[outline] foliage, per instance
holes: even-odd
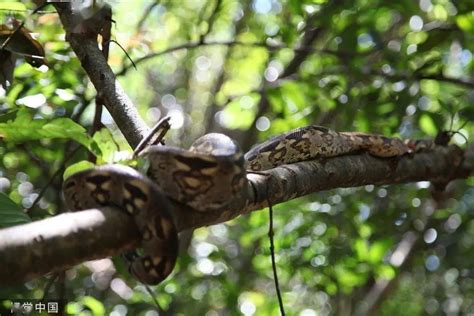
[[[275,0],[143,1],[110,1],[114,11],[113,36],[139,66],[135,72],[123,50],[112,43],[109,62],[141,114],[151,126],[162,115],[172,115],[172,129],[167,143],[185,147],[205,132],[224,131],[237,137],[246,150],[252,143],[301,125],[320,124],[339,130],[369,131],[409,138],[434,137],[439,130],[456,130],[469,121],[460,131],[467,137],[472,133],[474,82],[469,79],[474,67],[474,4],[468,0],[373,1]],[[362,311],[377,283],[387,281],[391,288],[375,310],[386,316],[399,313],[402,305],[405,315],[474,313],[473,258],[474,236],[472,179],[454,182],[446,188],[444,203],[434,202],[428,182],[379,187],[345,188],[310,195],[275,206],[275,235],[277,263],[285,307],[289,315],[349,315]],[[36,69],[19,59],[15,68],[13,86],[0,93],[0,227],[52,216],[65,210],[60,193],[62,177],[56,177],[38,204],[24,215],[53,174],[64,165],[74,165],[68,172],[81,169],[92,152],[100,163],[121,160],[132,152],[106,111],[101,117],[105,127],[92,135],[87,135],[93,121],[95,92],[65,40],[58,16],[49,5],[39,15],[2,7],[0,17],[25,20],[28,28],[39,34],[38,41],[43,44],[49,66]],[[229,222],[196,230],[173,275],[155,289],[157,299],[165,314],[202,315],[278,315],[269,251],[267,211],[259,211]],[[114,312],[141,315],[156,308],[149,292],[125,273],[117,274],[109,259],[82,264],[66,272],[64,294],[70,303],[67,310],[73,314],[86,310],[95,315]],[[13,288],[0,288],[0,298],[42,298],[50,276]],[[418,238],[402,265],[394,254],[407,238],[408,231]],[[61,281],[55,281],[47,296],[61,296]],[[463,146],[465,139],[456,133],[452,141]],[[123,269],[119,260],[114,260],[120,273]],[[157,56],[141,60],[154,52]],[[251,132],[259,130],[258,139]],[[80,143],[80,150],[72,151]]]

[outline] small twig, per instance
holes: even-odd
[[[63,271],[62,271],[58,273],[59,277],[58,283],[59,285],[58,291],[58,296],[61,301],[65,301],[66,293],[65,273],[64,269]],[[66,304],[60,304],[61,308],[61,310],[59,310],[59,315],[63,315],[67,314],[65,312]]]
[[[158,310],[160,315],[165,313],[165,311],[160,305],[158,301],[155,296],[156,296],[156,294],[150,286],[146,285],[145,284],[145,288],[147,292],[148,292],[152,299]]]
[[[46,61],[46,58],[44,56],[29,54],[15,51],[14,53],[17,55],[21,56],[26,57],[37,59],[39,59],[45,61]]]
[[[148,134],[142,139],[135,149],[133,153],[133,157],[135,157],[148,146],[153,145],[160,144],[158,143],[164,144],[163,138],[169,130],[171,126],[169,122],[171,117],[167,116],[158,121]],[[154,135],[161,129],[161,133],[157,135],[155,139],[153,139]]]
[[[58,169],[50,178],[44,187],[43,187],[38,195],[30,207],[26,209],[26,213],[28,213],[36,206],[47,190],[51,185],[56,178],[58,176],[63,172],[66,164],[74,155],[81,147],[82,146],[79,146],[74,149],[66,156],[61,165]]]
[[[118,41],[112,39],[108,39],[110,40],[106,41],[104,45],[109,43],[112,42],[119,46],[126,56],[129,61],[130,61],[132,66],[133,66],[136,71],[137,69],[137,68],[135,63],[131,57],[125,49]]]
[[[275,284],[279,305],[280,311],[282,316],[285,316],[285,314],[283,302],[280,290],[276,265],[274,248],[274,244],[273,217],[273,212],[272,205],[269,199],[267,198],[268,205],[269,209],[269,229],[268,234],[270,242],[270,248],[273,272]]]
[[[43,291],[43,295],[42,300],[46,299],[46,298],[48,294],[50,289],[54,283],[55,280],[59,277],[60,273],[59,271],[58,273],[54,273],[50,279],[48,281]]]
[[[339,56],[344,56],[351,57],[368,55],[374,51],[370,51],[362,53],[357,53],[314,48],[310,46],[292,47],[281,44],[270,44],[263,42],[244,42],[236,40],[231,40],[229,41],[190,42],[167,48],[161,51],[149,54],[137,59],[135,62],[136,65],[153,58],[157,57],[180,50],[197,48],[205,46],[227,46],[231,47],[236,46],[241,46],[263,48],[273,51],[284,49],[290,49],[295,52],[318,53]],[[116,73],[116,76],[120,76],[125,74],[130,69],[130,65],[128,65],[123,67],[120,71]]]
[[[207,20],[208,27],[205,33],[201,34],[199,42],[202,43],[204,43],[205,39],[210,33],[211,32],[222,4],[222,0],[216,0],[215,7],[214,5],[213,11],[210,16]]]
[[[153,3],[151,3],[146,9],[145,7],[144,13],[139,21],[139,22],[136,27],[137,33],[140,32],[141,29],[146,20],[154,8],[160,4],[160,3],[161,2],[157,1]]]
[[[85,93],[79,93],[81,94],[76,94],[79,99],[78,106],[78,107],[75,113],[71,114],[71,118],[75,123],[79,122],[82,115],[86,109],[89,104],[90,106],[90,104],[92,100],[91,98],[86,98]]]
[[[432,80],[451,83],[469,88],[474,88],[474,81],[469,79],[455,78],[451,77],[447,77],[441,74],[435,74],[427,75],[412,73],[414,74],[402,73],[386,73],[379,71],[370,69],[366,74],[373,75],[377,75],[392,80],[414,80],[418,81],[423,80]]]
[[[116,78],[112,70],[103,57],[102,53],[97,43],[98,28],[103,26],[103,20],[87,25],[92,30],[85,32],[75,32],[76,25],[75,16],[70,3],[62,2],[54,2],[53,4],[57,11],[67,35],[66,39],[75,53],[83,68],[92,83],[105,102],[104,102],[107,109],[127,141],[133,149],[147,133],[149,129],[139,114],[137,109]],[[105,5],[102,15],[106,18],[112,16],[106,10],[111,9]]]
[[[6,39],[0,46],[0,51],[4,49],[6,47],[13,37],[18,31],[20,29],[24,26],[25,22],[26,21],[22,21],[22,23],[18,24],[14,30],[10,34]]]

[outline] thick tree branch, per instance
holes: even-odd
[[[139,115],[137,110],[122,88],[108,64],[99,48],[97,41],[97,34],[100,30],[87,28],[87,21],[80,21],[86,25],[78,31],[77,15],[71,11],[70,4],[62,3],[54,3],[67,34],[66,38],[80,61],[82,66],[99,94],[103,99],[106,107],[130,145],[134,148],[147,133],[149,129]],[[106,13],[104,19],[107,19]]]
[[[465,153],[456,146],[448,146],[410,156],[388,159],[376,158],[364,153],[358,155],[342,156],[320,161],[316,160],[278,167],[262,174],[248,174],[248,187],[239,194],[224,211],[206,212],[193,212],[186,206],[175,204],[173,206],[179,231],[224,222],[236,217],[267,206],[267,197],[273,205],[301,196],[315,192],[342,187],[352,187],[370,184],[388,184],[418,181],[432,181],[438,183],[446,183],[452,179],[465,178],[474,173],[474,162],[473,147]],[[109,256],[137,246],[140,239],[137,229],[128,216],[119,211],[106,208],[102,210],[89,210],[73,213],[68,213],[33,223],[13,227],[0,231],[0,257],[4,266],[0,270],[0,284],[25,281],[85,261]]]
[[[337,188],[354,187],[371,184],[378,185],[404,183],[419,181],[429,181],[442,184],[448,183],[451,179],[465,178],[473,173],[473,169],[468,167],[473,162],[468,160],[473,158],[471,152],[474,148],[470,148],[466,154],[457,146],[439,147],[434,150],[421,153],[411,156],[407,155],[402,157],[386,159],[377,158],[366,154],[342,156],[323,160],[316,160],[303,162],[277,167],[262,174],[248,174],[249,188],[241,197],[235,199],[225,212],[203,213],[206,217],[201,217],[194,214],[191,216],[179,213],[180,218],[184,220],[180,223],[185,227],[196,227],[223,222],[243,214],[266,207],[269,200],[273,205],[316,192]],[[215,216],[215,222],[211,218]]]
[[[138,245],[140,239],[140,235],[137,229],[130,225],[131,220],[125,213],[111,208],[104,208],[100,210],[88,210],[72,213],[67,213],[27,224],[15,226],[0,230],[0,251],[1,255],[0,280],[0,285],[18,282],[35,278],[50,272],[57,272],[86,260],[99,259],[119,253],[128,249],[132,249]],[[102,248],[98,251],[94,251],[97,247]]]
[[[226,210],[211,212],[193,212],[186,206],[174,204],[174,211],[179,231],[223,222],[266,206],[268,200],[274,205],[301,196],[315,192],[341,187],[351,187],[369,184],[384,184],[403,183],[423,180],[444,183],[457,178],[465,178],[473,173],[474,159],[472,150],[465,154],[458,147],[451,146],[438,148],[430,152],[390,159],[380,159],[364,154],[332,158],[324,161],[309,161],[276,168],[263,174],[248,174],[248,187],[235,197]],[[140,236],[132,220],[122,212],[109,208],[64,214],[33,223],[0,230],[0,256],[2,264],[0,271],[0,284],[19,282],[32,279],[53,271],[58,271],[84,261],[110,256],[138,246],[140,241]],[[75,17],[68,4],[55,4],[67,34],[67,39],[99,94],[103,97],[108,110],[132,147],[136,146],[148,130],[132,103],[120,86],[97,45],[97,32],[77,32]],[[296,58],[295,64],[290,63],[287,68],[293,74],[307,55],[302,52],[302,58]],[[305,46],[310,47],[318,36],[314,34],[308,41]],[[281,77],[288,75],[286,70]]]

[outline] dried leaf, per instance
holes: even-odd
[[[0,24],[0,47],[17,55],[24,56],[27,62],[35,67],[39,67],[42,65],[47,65],[44,49],[40,43],[31,36],[30,32],[27,28],[23,27],[18,28],[21,23],[17,20],[13,20],[8,24]]]

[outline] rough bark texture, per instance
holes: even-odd
[[[365,153],[354,155],[341,156],[324,160],[316,160],[297,163],[278,167],[261,174],[248,174],[249,184],[247,189],[234,199],[226,210],[219,212],[193,213],[181,208],[176,208],[179,230],[203,226],[227,221],[240,215],[268,206],[268,199],[273,205],[312,193],[336,188],[353,187],[371,184],[384,184],[405,183],[419,181],[431,181],[440,185],[446,184],[452,179],[468,177],[472,172],[472,156],[469,156],[470,150],[466,154],[457,146],[438,147],[434,150],[401,157],[386,159],[377,158]]]
[[[129,249],[136,248],[140,240],[140,235],[129,216],[124,213],[115,209],[107,207],[99,210],[95,209],[72,213],[67,213],[31,223],[12,227],[0,230],[0,256],[1,260],[0,277],[0,285],[30,280],[50,272],[60,271],[87,260],[99,259],[117,254]]]
[[[351,187],[372,184],[388,184],[418,181],[430,181],[442,185],[453,179],[469,177],[474,171],[474,146],[464,152],[454,145],[425,152],[389,159],[376,158],[364,153],[357,155],[344,156],[318,161],[302,162],[286,166],[278,167],[267,172],[248,175],[248,187],[234,198],[226,209],[218,212],[193,212],[187,207],[177,204],[173,205],[179,231],[224,222],[236,217],[267,206],[269,201],[276,204],[311,193],[341,187]],[[68,213],[33,223],[0,230],[0,255],[2,266],[0,270],[0,284],[11,283],[18,283],[35,278],[50,272],[66,268],[87,260],[107,257],[139,245],[140,236],[135,226],[128,216],[114,209],[105,208],[100,210],[89,210],[73,213]],[[55,5],[66,30],[68,40],[98,92],[104,100],[108,110],[132,147],[135,147],[148,131],[133,105],[120,86],[98,47],[96,43],[98,30],[84,27],[70,9],[69,3],[56,3]]]
[[[77,21],[77,17],[71,9],[69,4],[64,3],[55,5],[62,23],[66,31],[66,38],[80,61],[82,66],[99,94],[103,99],[106,107],[130,145],[134,148],[149,131],[147,126],[139,115],[137,110],[132,102],[122,88],[115,76],[112,70],[107,63],[102,52],[99,48],[97,41],[97,35],[100,29],[100,23],[91,23],[87,24],[87,21]],[[93,29],[89,28],[90,24],[97,27],[99,24],[99,29]],[[105,12],[105,17],[98,16],[104,18],[108,18]],[[107,10],[105,6],[103,10]],[[80,27],[77,25],[85,25]]]
[[[243,214],[263,208],[268,204],[267,199],[276,204],[310,193],[342,187],[351,187],[372,184],[386,184],[419,181],[432,181],[441,185],[453,179],[468,177],[472,173],[474,145],[465,153],[456,146],[447,146],[415,155],[389,159],[376,158],[366,154],[343,156],[320,161],[308,161],[276,168],[263,174],[249,174],[249,186],[235,198],[227,209],[219,212],[195,212],[184,206],[173,204],[179,231],[224,222]],[[0,257],[7,268],[0,269],[0,284],[24,281],[86,261],[118,254],[139,244],[140,236],[135,226],[128,216],[114,209],[106,208],[102,210],[90,210],[73,213],[68,213],[33,223],[0,230]]]

